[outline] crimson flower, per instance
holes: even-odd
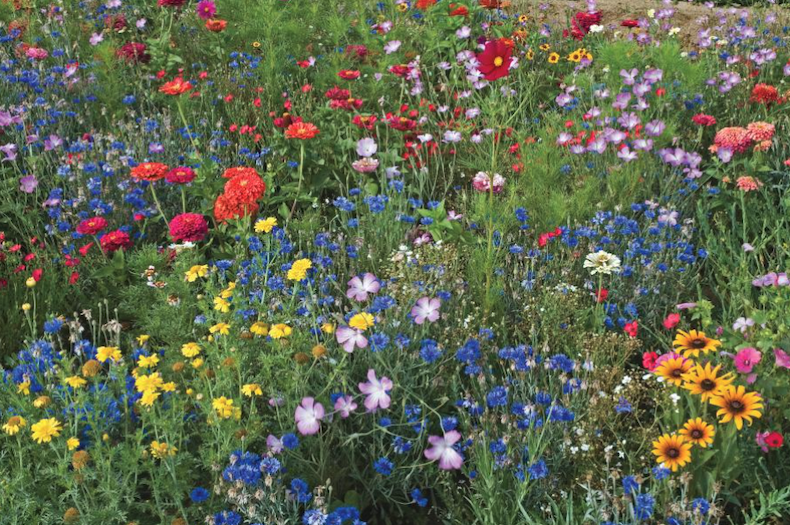
[[[485,79],[491,81],[508,76],[512,53],[512,42],[507,39],[502,38],[486,42],[484,51],[477,54],[477,59],[479,64],[477,69],[483,74]]]

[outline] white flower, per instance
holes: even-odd
[[[358,141],[357,146],[357,152],[360,156],[365,157],[369,157],[375,154],[377,150],[377,145],[375,140],[371,138],[363,138]]]
[[[621,262],[618,256],[616,256],[602,250],[594,253],[588,254],[584,263],[584,268],[591,268],[591,274],[594,275],[599,274],[609,275],[620,271]]]
[[[589,27],[589,32],[594,33],[599,33],[603,31],[604,30],[604,26],[602,25],[593,25]]]

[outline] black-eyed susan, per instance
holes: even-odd
[[[744,418],[750,425],[752,422],[752,418],[758,418],[762,416],[760,410],[763,408],[762,399],[757,392],[746,392],[745,387],[741,386],[728,385],[723,390],[722,394],[711,398],[710,403],[721,408],[717,412],[721,423],[726,423],[734,420],[737,430],[742,429]]]
[[[529,16],[524,14],[520,14],[518,18],[518,22],[523,24],[527,22],[529,20]]]
[[[658,463],[662,464],[674,472],[679,468],[684,466],[691,460],[691,451],[692,445],[686,441],[683,436],[676,434],[664,434],[657,440],[652,443],[654,448],[653,453],[656,457]]]
[[[534,52],[531,48],[527,50],[526,55],[527,60],[531,60],[530,61],[534,59]]]
[[[553,52],[549,55],[548,59],[548,63],[555,64],[559,62],[560,56],[557,52]]]
[[[581,49],[577,49],[577,50],[569,54],[568,58],[567,56],[568,61],[577,63],[581,61],[582,57]]]
[[[718,375],[721,365],[712,368],[711,363],[706,363],[704,367],[701,365],[696,365],[687,373],[683,375],[683,388],[689,390],[692,394],[701,395],[703,401],[707,401],[711,398],[722,394],[725,387],[731,384],[734,378],[731,374]]]
[[[546,52],[544,51],[549,51],[551,48],[551,46],[547,43],[543,43],[545,44],[541,44],[539,47],[540,50]]]
[[[685,355],[698,356],[700,351],[706,354],[721,345],[720,341],[706,337],[704,332],[693,330],[687,332],[683,331],[679,331],[673,342],[674,347]]]
[[[685,423],[684,428],[679,430],[679,434],[683,436],[687,441],[693,444],[698,445],[704,448],[713,443],[713,439],[715,434],[715,430],[713,426],[700,418],[690,419]]]
[[[680,355],[676,355],[663,360],[662,360],[655,370],[655,373],[676,386],[681,386],[683,381],[683,376],[689,372],[694,365],[694,362]]]

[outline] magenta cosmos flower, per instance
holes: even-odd
[[[444,437],[438,436],[429,436],[428,441],[432,447],[425,450],[424,454],[427,459],[431,461],[438,461],[440,470],[452,470],[461,468],[463,461],[463,456],[452,447],[457,442],[461,439],[460,433],[455,430],[445,433]]]
[[[377,278],[374,274],[368,272],[361,276],[362,277],[357,276],[348,281],[348,289],[345,295],[350,299],[359,302],[363,302],[368,299],[368,295],[377,293],[380,289],[380,285]]]
[[[349,417],[350,415],[358,406],[351,396],[344,395],[339,397],[336,401],[334,405],[334,410],[344,419]]]
[[[361,331],[347,326],[339,327],[336,331],[336,340],[343,348],[348,353],[353,353],[355,348],[355,347],[366,348],[368,344],[368,340]]]
[[[364,383],[359,383],[359,388],[361,392],[367,396],[364,402],[364,404],[368,412],[374,412],[380,408],[385,409],[389,408],[391,401],[389,392],[393,387],[393,383],[388,377],[377,378],[375,370],[369,369],[367,374],[368,382]]]
[[[411,310],[410,315],[416,324],[421,325],[427,320],[430,322],[435,322],[439,317],[439,309],[441,305],[440,299],[436,298],[423,297],[417,301],[416,305]]]
[[[201,0],[197,5],[196,10],[197,14],[200,18],[204,20],[208,20],[212,18],[216,15],[216,7],[215,3],[211,0]]]
[[[306,397],[302,399],[300,406],[297,407],[295,413],[295,420],[299,432],[303,435],[309,435],[316,434],[320,428],[320,422],[326,413],[322,404],[315,402],[314,398],[310,397]]]

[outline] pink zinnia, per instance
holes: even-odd
[[[734,363],[737,370],[741,373],[746,374],[750,374],[755,366],[761,361],[762,354],[755,348],[748,347],[740,350],[734,358]]]
[[[775,133],[775,125],[765,122],[754,122],[747,125],[748,137],[754,142],[770,141],[773,137]]]
[[[722,148],[730,151],[734,153],[743,153],[748,150],[752,143],[749,131],[741,127],[727,127],[718,131],[715,136],[714,141],[713,151]]]
[[[215,3],[211,0],[201,0],[197,5],[196,10],[197,14],[201,19],[206,20],[212,19],[216,14],[216,7]]]
[[[177,167],[168,171],[165,176],[166,181],[171,184],[186,184],[191,182],[196,178],[196,173],[190,167]]]
[[[363,302],[368,299],[368,295],[377,293],[380,289],[380,285],[375,275],[368,272],[361,277],[357,276],[348,281],[348,288],[346,295],[348,298],[358,302]]]
[[[453,430],[442,436],[429,436],[428,441],[432,447],[424,451],[424,456],[431,461],[439,461],[439,469],[446,470],[460,469],[463,463],[463,456],[452,447],[457,442],[462,438],[458,431]]]
[[[174,242],[197,242],[203,240],[208,232],[208,225],[203,215],[194,213],[184,213],[176,216],[170,221],[169,228],[170,236]]]
[[[368,382],[364,383],[359,383],[359,388],[361,392],[367,396],[365,400],[364,404],[368,412],[374,412],[380,408],[385,409],[389,408],[391,401],[389,392],[393,387],[393,383],[388,377],[377,378],[375,370],[369,369],[367,374]]]
[[[746,192],[755,191],[762,187],[763,183],[758,179],[754,177],[750,176],[740,176],[736,181],[736,185],[741,191]]]
[[[436,298],[423,297],[417,301],[416,305],[411,310],[410,314],[416,324],[421,325],[427,320],[430,322],[436,321],[439,317],[439,311],[441,304],[440,299]]]
[[[326,413],[322,404],[315,402],[314,398],[310,397],[306,397],[302,399],[300,406],[297,407],[295,413],[295,421],[299,432],[303,435],[312,435],[317,433],[320,428],[320,422]]]

